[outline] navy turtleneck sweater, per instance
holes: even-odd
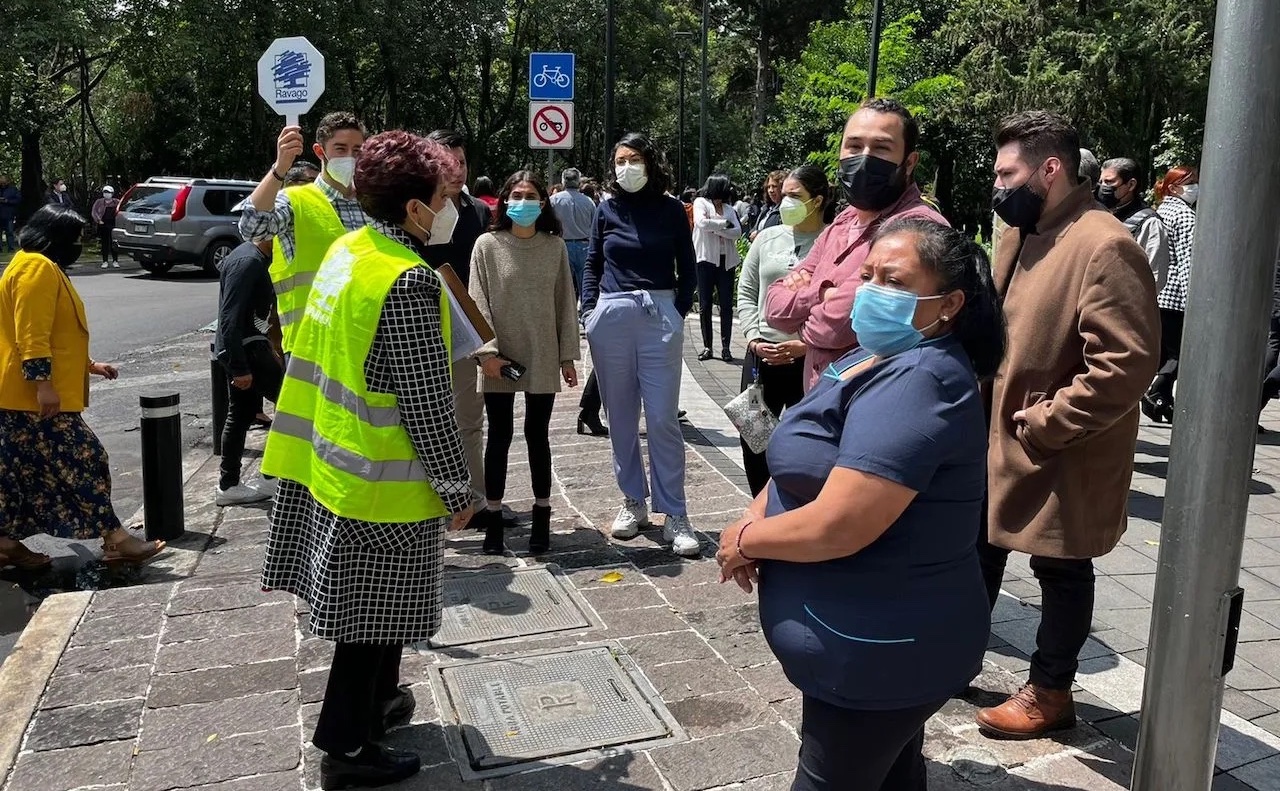
[[[642,290],[672,290],[676,292],[675,306],[683,317],[691,309],[696,288],[695,257],[687,215],[678,199],[644,190],[637,194],[621,193],[599,204],[594,218],[582,288],[582,310],[585,315],[594,308],[600,294]]]

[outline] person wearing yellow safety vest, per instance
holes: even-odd
[[[378,745],[387,730],[410,722],[414,696],[398,686],[402,646],[426,640],[440,628],[444,532],[463,528],[472,515],[472,489],[455,415],[451,382],[450,303],[439,276],[422,260],[426,242],[450,238],[457,215],[446,193],[458,163],[444,147],[402,130],[371,137],[356,168],[355,185],[371,225],[338,238],[321,264],[296,331],[291,357],[262,464],[265,473],[279,478],[262,578],[264,589],[289,591],[309,604],[311,633],[336,643],[328,684],[312,742],[322,751],[321,788],[385,785],[414,775],[419,769],[419,757]]]
[[[323,117],[318,126],[313,151],[322,161],[322,174],[312,184],[284,189],[286,176],[294,161],[304,151],[301,127],[285,127],[278,138],[276,159],[243,208],[238,228],[245,241],[258,242],[275,240],[270,272],[277,299],[277,311],[283,335],[283,350],[290,354],[297,329],[315,273],[331,244],[345,233],[366,226],[368,219],[354,195],[353,174],[367,132],[352,113],[334,112]]]

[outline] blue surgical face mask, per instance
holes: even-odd
[[[507,200],[506,205],[506,212],[513,222],[523,227],[530,227],[535,223],[542,210],[540,201],[532,199],[520,199],[518,200]]]
[[[913,323],[917,300],[941,299],[943,295],[921,297],[912,293],[867,282],[861,285],[857,290],[851,316],[852,327],[860,346],[880,358],[891,357],[914,348],[925,339],[923,334]],[[928,330],[940,323],[936,321],[923,329]]]

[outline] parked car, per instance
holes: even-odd
[[[167,272],[176,265],[196,265],[215,275],[222,259],[241,242],[237,227],[239,215],[232,209],[252,193],[257,184],[250,181],[177,177],[152,177],[130,189],[122,198],[115,222],[113,237],[119,250],[136,260],[148,272],[159,274]]]

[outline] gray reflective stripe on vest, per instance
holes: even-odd
[[[278,295],[282,295],[300,286],[311,286],[316,278],[317,272],[301,272],[273,283],[274,292]]]
[[[357,394],[341,383],[326,376],[318,365],[294,355],[289,362],[288,377],[312,384],[317,387],[324,398],[334,404],[341,407],[363,422],[378,428],[397,426],[400,422],[400,414],[397,407],[374,407],[369,405]]]
[[[305,307],[281,313],[277,314],[281,325],[283,327],[289,326],[301,319],[305,312]]]
[[[307,442],[313,447],[318,458],[333,467],[370,483],[389,482],[424,482],[428,481],[425,469],[417,459],[405,461],[373,461],[357,453],[338,446],[314,432],[314,423],[299,416],[278,412],[270,430]]]

